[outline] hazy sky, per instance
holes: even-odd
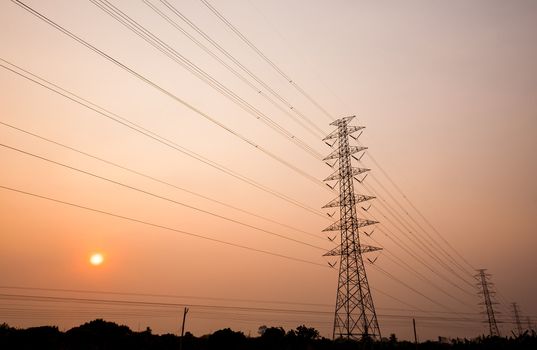
[[[486,332],[472,276],[474,268],[487,268],[499,293],[503,335],[512,330],[509,302],[519,303],[525,323],[528,315],[537,324],[536,283],[537,143],[537,1],[210,1],[245,36],[312,99],[336,118],[357,114],[356,124],[367,126],[359,141],[370,149],[361,162],[373,171],[357,192],[378,195],[367,213],[359,208],[360,216],[381,221],[371,238],[363,237],[363,242],[384,247],[374,265],[366,264],[382,334],[411,338],[411,317],[417,318],[419,337],[474,336]],[[22,194],[0,188],[0,321],[21,327],[54,323],[65,329],[99,316],[137,328],[149,326],[159,333],[178,332],[183,304],[191,306],[187,329],[198,336],[227,326],[254,335],[261,324],[293,328],[303,323],[318,328],[323,336],[330,336],[338,272],[321,255],[333,246],[321,231],[332,222],[328,216],[314,214],[188,156],[1,67],[0,83],[0,185],[199,235],[319,264],[306,263],[235,247]],[[328,134],[331,119],[244,43],[199,0],[169,1],[173,6],[259,79],[246,75],[160,1],[147,0],[241,75],[240,79],[141,1],[111,1],[114,5],[220,84],[275,123],[272,128],[137,36],[90,1],[26,1],[28,5],[171,94],[155,88],[73,40],[10,1],[0,1],[0,64],[24,75],[20,67],[176,144],[259,184],[317,210],[337,195],[318,183],[333,171],[314,155],[330,153],[315,127]],[[160,183],[24,133],[13,126],[158,179]],[[84,303],[64,298],[82,298],[177,303],[173,306]],[[157,294],[183,297],[145,296],[5,288],[20,287]],[[147,192],[141,192],[19,152],[28,152]],[[96,268],[87,262],[94,251],[104,254],[105,262]],[[186,204],[254,227],[248,227],[177,204]],[[260,80],[287,103],[271,96]],[[295,143],[302,142],[314,151],[307,153]],[[411,207],[391,179],[419,211]],[[193,192],[241,210],[196,196]],[[441,239],[420,213],[442,234]]]

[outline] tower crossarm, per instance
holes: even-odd
[[[331,153],[326,157],[322,160],[325,161],[335,159],[337,159],[341,157],[341,154],[340,149],[337,149]],[[349,154],[351,155],[365,150],[369,148],[368,147],[360,146],[349,146]]]
[[[340,132],[337,128],[336,130],[332,132],[321,140],[326,141],[331,139],[335,139],[339,137],[340,136],[339,134]],[[364,126],[348,126],[347,129],[347,134],[350,135],[357,131],[361,130],[365,128]]]
[[[359,194],[355,194],[356,203],[358,203],[370,200],[375,198],[377,197],[372,196]],[[341,201],[339,197],[335,198],[321,208],[328,208],[341,206]]]
[[[350,225],[346,223],[343,223],[339,220],[326,228],[321,232],[332,231],[340,231],[343,226],[346,225]],[[357,218],[356,221],[356,228],[357,228],[363,227],[379,223],[378,222],[378,221],[369,220],[365,219],[361,219]]]
[[[323,137],[323,141],[339,138],[341,135],[341,129],[340,127],[344,127],[346,130],[346,135],[350,135],[355,132],[361,130],[365,128],[364,126],[356,126],[352,125],[352,126],[348,125],[351,120],[355,118],[355,116],[348,116],[350,117],[346,117],[338,119],[329,124],[335,126],[339,127],[338,128],[332,132],[324,138]]]
[[[360,253],[367,253],[382,250],[382,248],[373,246],[365,245],[360,245],[359,249]],[[324,254],[323,256],[340,256],[342,255],[341,246],[338,246]]]
[[[367,168],[362,168],[352,167],[350,171],[351,174],[349,175],[353,176],[358,175],[371,170]],[[327,181],[338,180],[342,178],[342,177],[339,170],[337,171],[336,171],[331,175],[323,180],[323,181]]]
[[[347,126],[351,120],[355,118],[356,116],[354,115],[352,116],[350,116],[337,119],[330,123],[329,125],[336,126]]]

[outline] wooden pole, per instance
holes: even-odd
[[[189,310],[186,306],[184,309],[182,324],[181,331],[180,346],[180,350],[182,350],[183,346],[183,342],[184,332],[185,326],[186,316]]]
[[[418,343],[417,336],[416,327],[416,323],[414,317],[413,320],[413,327],[414,335],[415,345],[417,349]]]

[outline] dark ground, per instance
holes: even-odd
[[[381,342],[359,342],[339,340],[333,341],[325,338],[321,338],[315,329],[302,326],[286,332],[283,328],[261,326],[259,337],[247,337],[241,332],[235,332],[228,328],[220,330],[208,335],[196,337],[187,332],[183,339],[182,350],[210,350],[214,349],[261,350],[282,349],[304,350],[391,349],[410,350],[449,349],[512,349],[537,350],[537,336],[534,332],[525,334],[516,338],[482,337],[475,339],[452,340],[442,343],[429,341],[415,345],[406,341],[398,341],[394,335]],[[150,329],[142,332],[135,332],[124,326],[102,320],[95,320],[64,332],[53,326],[34,327],[26,329],[18,329],[10,327],[6,324],[0,324],[0,349],[6,350],[11,349],[23,350],[28,349],[37,350],[41,349],[90,350],[127,349],[131,350],[154,349],[181,349],[180,337],[171,334],[161,335],[153,335]]]

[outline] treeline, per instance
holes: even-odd
[[[437,342],[429,341],[417,344],[406,341],[398,341],[394,334],[382,341],[375,342],[366,340],[358,342],[339,339],[334,341],[319,336],[319,332],[313,328],[300,326],[293,330],[286,331],[280,327],[260,327],[258,337],[247,337],[244,333],[226,328],[198,338],[187,332],[183,338],[172,334],[156,335],[148,328],[144,331],[136,332],[126,326],[98,319],[63,332],[54,326],[35,327],[24,329],[17,329],[4,324],[0,325],[0,349],[65,350],[120,350],[124,349],[135,350],[155,349],[211,350],[222,349],[241,350],[317,350],[398,349],[402,350],[457,349],[522,349],[537,349],[537,337],[535,333],[530,334],[526,333],[520,337],[500,338],[481,337],[473,340],[463,339]]]

